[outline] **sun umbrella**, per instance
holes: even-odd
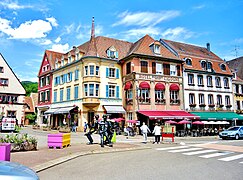
[[[201,121],[196,121],[191,124],[199,125],[203,125],[205,124]]]
[[[190,124],[192,122],[185,120],[181,120],[183,121],[178,122],[178,124]]]
[[[168,120],[169,121],[165,121],[165,123],[170,124],[177,124],[177,122],[176,121]]]
[[[137,123],[137,120],[128,120],[125,122],[133,123]]]
[[[114,121],[119,122],[124,121],[124,118],[116,118],[116,120]]]

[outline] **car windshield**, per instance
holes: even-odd
[[[226,130],[230,131],[236,131],[240,128],[238,127],[231,127]]]

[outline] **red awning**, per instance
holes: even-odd
[[[170,86],[170,90],[177,91],[179,91],[180,88],[178,84],[171,84]]]
[[[150,89],[150,85],[146,82],[142,82],[139,84],[139,88],[146,89]]]
[[[139,113],[144,115],[148,117],[152,120],[156,119],[160,120],[159,119],[163,120],[161,119],[167,119],[174,120],[179,119],[177,120],[188,119],[192,119],[190,120],[197,119],[198,121],[199,117],[200,116],[196,116],[192,114],[185,111],[180,110],[162,111],[151,111],[142,110],[138,111]]]
[[[161,83],[157,83],[155,86],[155,90],[165,90],[165,85]]]
[[[124,90],[132,89],[132,83],[131,82],[127,82],[125,85]]]

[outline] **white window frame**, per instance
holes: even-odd
[[[177,75],[176,70],[176,65],[170,64],[170,75],[172,76],[176,76]]]
[[[204,94],[199,94],[199,106],[201,104],[205,104],[205,98]]]
[[[159,63],[156,63],[156,74],[161,74],[162,76],[163,72],[163,64]]]

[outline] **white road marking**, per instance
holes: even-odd
[[[219,160],[224,161],[228,161],[226,162],[238,159],[243,158],[243,154],[239,154],[239,155],[232,156],[224,158],[218,159]]]
[[[207,150],[197,151],[193,152],[183,153],[185,155],[194,155],[207,153],[214,152],[218,151],[219,150],[215,150],[209,149],[211,150]]]
[[[190,148],[186,149],[182,149],[176,150],[167,151],[172,153],[183,152],[192,151],[196,150],[200,150],[203,148]]]
[[[227,155],[232,153],[234,152],[216,152],[218,153],[209,154],[200,156],[198,157],[207,158],[211,158],[221,156]]]
[[[156,148],[156,150],[162,150],[160,151],[166,150],[179,149],[186,148],[190,146],[174,146],[176,147],[172,147],[160,148]]]

